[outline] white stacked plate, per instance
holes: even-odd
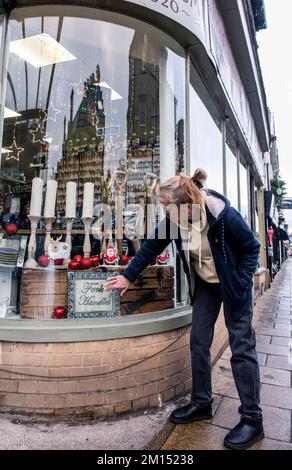
[[[14,248],[16,247],[6,246],[0,245],[0,264],[5,265],[15,265],[17,264],[18,254],[18,249]]]

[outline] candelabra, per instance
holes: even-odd
[[[82,217],[82,220],[84,224],[84,229],[85,233],[83,249],[83,254],[84,258],[90,258],[91,247],[90,240],[90,232],[93,219],[93,217]]]
[[[36,268],[38,265],[35,259],[36,245],[36,233],[38,222],[39,222],[41,217],[37,216],[29,215],[28,217],[30,221],[31,225],[31,234],[28,246],[28,258],[25,264],[26,269],[27,268]]]

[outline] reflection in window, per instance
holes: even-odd
[[[28,216],[32,178],[39,176],[45,181],[54,178],[58,181],[57,204],[58,229],[62,228],[65,211],[66,183],[71,180],[77,182],[77,219],[74,226],[82,225],[80,218],[82,210],[84,182],[94,182],[94,205],[106,200],[114,204],[115,185],[111,184],[116,170],[127,172],[128,180],[124,193],[126,203],[139,203],[145,196],[144,175],[150,172],[163,179],[184,169],[184,52],[171,40],[164,35],[147,25],[143,29],[118,25],[110,22],[74,17],[27,18],[21,22],[11,21],[11,38],[6,103],[7,109],[18,113],[5,119],[1,165],[2,185],[1,191],[2,225],[13,219],[20,229],[30,229]],[[17,199],[17,211],[11,214],[11,199]],[[108,186],[102,188],[102,181],[107,181]]]
[[[197,167],[202,167],[208,172],[207,186],[210,188],[222,193],[223,189],[223,174],[222,151],[222,135],[208,111],[191,85],[190,86],[190,151],[191,161],[190,163],[191,175]]]
[[[248,184],[247,169],[240,162],[240,187],[241,207],[241,214],[244,219],[248,225],[249,220],[248,213],[249,208],[248,201]]]
[[[231,205],[237,209],[238,207],[238,194],[237,171],[237,160],[235,156],[230,149],[228,145],[226,145],[226,172],[227,192],[227,196],[231,203]]]
[[[257,238],[258,236],[259,238],[259,217],[258,200],[258,189],[255,185],[254,190],[254,199],[255,203],[254,220],[254,232]]]

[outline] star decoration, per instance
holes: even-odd
[[[52,121],[56,122],[58,114],[62,113],[61,112],[61,110],[54,107],[54,104],[52,103],[49,108],[50,114],[53,113],[54,116],[53,117],[49,116],[48,120],[52,120]]]
[[[46,143],[44,139],[45,135],[45,133],[43,129],[42,128],[42,123],[38,123],[35,128],[36,129],[29,130],[29,131],[32,136],[32,143],[37,143],[44,144]]]
[[[17,146],[15,135],[15,131],[14,131],[12,144],[9,148],[8,146],[9,151],[10,149],[9,154],[6,155],[6,160],[9,160],[14,159],[18,162],[20,158],[20,154],[24,151],[24,148],[20,147]]]
[[[42,108],[42,109],[39,110],[39,120],[40,122],[44,122],[48,120],[48,114],[47,110]]]

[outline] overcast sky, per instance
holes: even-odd
[[[292,30],[291,26],[292,14],[292,0],[265,0],[268,29],[257,32],[257,39],[259,46],[259,52],[269,107],[275,116],[276,132],[278,143],[280,167],[280,174],[287,183],[288,191],[288,196],[292,197],[292,160],[291,149],[292,127],[292,55],[291,47],[292,45]]]

